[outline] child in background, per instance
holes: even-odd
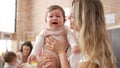
[[[17,55],[13,52],[7,52],[4,57],[4,59],[5,63],[4,68],[18,68],[18,67],[20,63],[17,59]]]
[[[65,20],[65,13],[63,9],[64,8],[59,7],[61,6],[55,5],[51,5],[53,6],[48,7],[46,15],[46,22],[48,26],[47,28],[43,29],[37,37],[35,42],[34,45],[33,49],[30,56],[29,55],[28,61],[30,62],[36,60],[38,55],[41,49],[42,51],[41,55],[42,53],[46,53],[52,55],[56,58],[57,64],[59,64],[59,60],[58,56],[55,52],[45,49],[44,47],[46,43],[45,42],[45,37],[50,35],[56,39],[59,40],[61,40],[63,34],[67,34],[66,35],[68,42],[68,44],[69,44],[72,50],[72,52],[76,53],[76,55],[79,51],[79,49],[78,45],[77,40],[74,35],[69,28],[64,26]],[[66,45],[65,47],[67,52],[68,45]],[[57,65],[57,68],[59,68],[59,65]],[[52,45],[51,46],[52,48]]]

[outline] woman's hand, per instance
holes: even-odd
[[[67,39],[65,34],[63,34],[62,39],[59,41],[55,39],[51,36],[46,37],[46,42],[47,40],[46,44],[45,48],[46,46],[46,48],[55,52],[58,53],[59,58],[60,60],[61,68],[70,68],[70,66],[68,62],[66,51],[66,49],[68,46],[68,44]]]
[[[51,55],[45,54],[43,56],[42,54],[42,58],[41,56],[39,60],[38,59],[38,63],[37,67],[40,68],[58,68],[56,67],[57,65],[56,64],[57,62],[55,57]]]
[[[59,54],[60,53],[64,51],[65,53],[67,46],[68,48],[68,44],[67,39],[64,33],[62,36],[62,39],[60,40],[59,41],[55,39],[51,36],[47,36],[46,38],[46,42],[47,46],[44,47],[48,49],[54,51]]]

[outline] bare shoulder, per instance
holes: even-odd
[[[19,59],[22,55],[22,52],[19,52],[16,54]]]
[[[89,68],[89,63],[87,62],[81,62],[83,63],[79,63],[77,67],[78,68]],[[96,67],[94,68],[99,68],[99,65],[95,63],[92,64]]]
[[[22,55],[22,52],[17,52],[16,55],[18,56]]]

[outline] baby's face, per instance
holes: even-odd
[[[59,9],[55,9],[57,10],[52,10],[52,11],[47,13],[47,21],[48,27],[52,29],[56,29],[62,26],[64,26],[64,19],[62,13]]]

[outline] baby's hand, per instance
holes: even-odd
[[[74,45],[72,49],[74,54],[76,54],[80,53],[80,49],[78,45],[75,46]]]
[[[30,63],[32,62],[36,62],[37,60],[37,59],[34,55],[30,55],[28,58],[28,63],[32,64]]]

